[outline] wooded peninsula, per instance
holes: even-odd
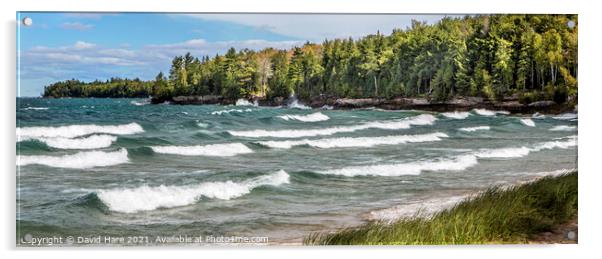
[[[309,42],[286,50],[269,48],[256,51],[247,49],[237,50],[231,48],[223,55],[195,57],[188,53],[173,58],[169,75],[159,72],[154,80],[112,78],[104,81],[83,82],[75,79],[57,82],[45,87],[43,97],[152,98],[152,103],[201,104],[230,104],[241,98],[256,100],[265,105],[282,105],[291,95],[312,106],[331,105],[342,107],[383,106],[387,108],[442,104],[461,106],[497,105],[503,107],[536,107],[560,105],[570,107],[576,105],[578,88],[578,15],[474,15],[455,18],[447,17],[432,25],[414,20],[409,28],[395,29],[389,36],[379,32],[356,39],[327,39],[320,44]]]

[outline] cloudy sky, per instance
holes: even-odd
[[[103,80],[113,77],[152,79],[159,71],[168,72],[172,57],[190,52],[196,56],[222,54],[230,47],[240,48],[261,49],[266,47],[287,48],[309,41],[318,43],[326,39],[354,37],[355,38],[379,31],[388,35],[394,28],[405,28],[410,25],[412,19],[434,23],[445,15],[382,15],[284,14],[215,14],[105,13],[21,13],[16,14],[19,21],[28,16],[33,22],[29,27],[19,23],[17,31],[18,43],[19,96],[40,96],[44,86],[56,81],[76,78],[84,81]]]

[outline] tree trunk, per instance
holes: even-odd
[[[378,95],[378,91],[377,78],[375,74],[373,77],[374,78],[375,92],[375,97],[379,96]]]

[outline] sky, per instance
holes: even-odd
[[[231,47],[238,49],[247,48],[257,50],[269,47],[284,49],[299,46],[308,41],[319,43],[326,39],[345,38],[356,38],[378,32],[389,34],[396,28],[406,29],[415,20],[435,23],[446,15],[378,15],[324,14],[213,14],[187,13],[61,13],[17,12],[17,65],[18,85],[17,96],[40,96],[45,86],[57,81],[75,78],[83,81],[104,80],[114,77],[128,78],[153,79],[159,71],[167,73],[173,57],[189,52],[196,56],[223,54]],[[31,19],[31,25],[27,26],[21,22],[27,17]]]

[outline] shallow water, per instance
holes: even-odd
[[[577,121],[575,115],[520,117],[498,112],[482,110],[441,114],[417,111],[386,111],[375,109],[351,110],[330,110],[308,109],[297,102],[295,107],[257,107],[248,102],[238,106],[201,106],[151,105],[141,99],[44,99],[18,98],[17,103],[18,234],[49,235],[208,235],[267,236],[272,243],[299,239],[311,232],[359,224],[367,218],[388,220],[400,216],[412,215],[423,204],[431,210],[447,206],[464,195],[493,185],[512,184],[577,166]]]

